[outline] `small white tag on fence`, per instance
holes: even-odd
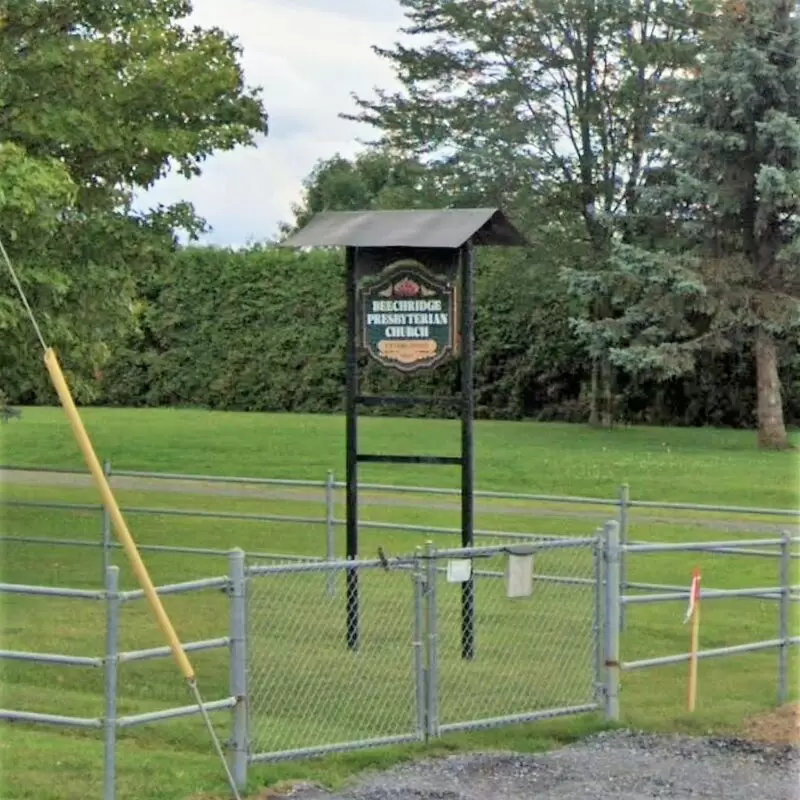
[[[534,558],[532,554],[524,555],[509,554],[508,559],[506,577],[507,596],[511,598],[526,597],[531,596],[533,591],[533,580]]]
[[[447,579],[448,583],[462,583],[466,582],[470,579],[472,571],[472,563],[470,559],[450,559],[447,563]]]

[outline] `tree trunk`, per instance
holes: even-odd
[[[601,373],[603,385],[603,396],[604,400],[601,421],[602,428],[612,428],[614,423],[614,390],[613,367],[607,354],[603,356]]]
[[[599,409],[599,364],[597,358],[592,359],[591,375],[589,403],[590,403],[589,425],[593,427],[598,427],[600,422]]]
[[[782,404],[782,393],[778,370],[777,348],[774,339],[767,333],[759,331],[756,336],[755,348],[757,373],[757,404],[758,444],[761,449],[786,449],[790,447],[785,425]]]

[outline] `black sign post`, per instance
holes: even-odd
[[[357,560],[359,551],[358,530],[358,481],[357,400],[359,388],[357,328],[357,285],[355,265],[356,250],[349,246],[346,251],[346,312],[347,316],[345,405],[346,417],[346,552],[348,561]],[[358,573],[356,569],[348,569],[346,573],[346,636],[349,649],[357,649],[359,638],[359,598]]]
[[[461,273],[462,295],[461,324],[461,450],[462,454],[461,473],[461,535],[462,547],[472,547],[474,542],[474,449],[473,426],[475,405],[474,394],[474,252],[472,244],[468,242],[461,250]],[[475,593],[474,578],[471,570],[469,581],[462,583],[461,611],[462,625],[462,658],[471,660],[475,654]]]
[[[474,546],[474,318],[475,246],[518,246],[525,241],[499,209],[452,209],[427,211],[327,212],[315,216],[306,227],[282,243],[286,247],[346,246],[346,304],[347,334],[345,388],[346,436],[346,560],[355,562],[359,556],[358,503],[358,464],[380,463],[459,466],[461,471],[461,546]],[[446,405],[459,407],[461,419],[461,456],[446,456],[361,453],[358,446],[358,408],[364,406]],[[449,359],[460,359],[461,389],[459,397],[379,396],[361,395],[359,384],[359,357],[360,352],[384,366],[408,375],[429,370]],[[360,607],[358,570],[346,569],[346,639],[349,649],[357,651],[360,641]],[[473,575],[462,585],[461,618],[462,658],[475,658],[475,587]]]

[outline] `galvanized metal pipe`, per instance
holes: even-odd
[[[438,657],[439,649],[438,626],[438,577],[436,567],[436,558],[437,554],[431,542],[427,542],[425,550],[425,588],[427,600],[426,607],[426,640],[427,658],[426,681],[427,707],[426,734],[429,739],[437,738],[439,734],[439,670]]]
[[[199,703],[187,706],[179,707],[148,713],[119,717],[117,723],[119,728],[128,728],[140,725],[160,722],[201,713]],[[219,700],[203,703],[202,706],[208,713],[233,708],[238,701],[234,696]]]
[[[620,486],[619,501],[619,516],[620,544],[621,548],[620,553],[620,594],[624,595],[627,589],[628,584],[627,577],[627,552],[625,547],[628,542],[628,510],[630,502],[630,489],[627,483]],[[621,605],[620,612],[620,630],[624,630],[625,626],[625,607]]]
[[[792,587],[790,569],[791,571],[790,552],[791,537],[787,534],[781,547],[781,558],[779,568],[779,578],[781,589],[781,598],[779,608],[779,617],[778,634],[781,641],[778,653],[778,704],[784,704],[788,698],[789,651],[790,634],[789,619]]]
[[[619,679],[620,661],[619,648],[621,599],[619,591],[620,587],[619,565],[620,561],[619,530],[618,522],[612,520],[607,522],[604,529],[605,537],[605,655],[604,663],[606,681],[605,690],[605,715],[607,720],[614,721],[619,720]]]
[[[228,586],[229,580],[227,576],[220,576],[218,577],[208,578],[154,587],[156,592],[159,596],[179,594],[192,592],[209,589],[222,588]],[[132,591],[121,592],[120,597],[123,602],[139,599],[144,597],[144,590],[130,590]]]
[[[756,642],[698,651],[697,655],[698,659],[705,659],[769,649],[779,647],[783,639],[773,639]],[[675,655],[625,662],[621,665],[622,671],[632,671],[654,667],[666,666],[686,662],[691,658],[691,653],[683,653]],[[793,645],[800,644],[800,637],[791,637],[788,642]]]
[[[105,591],[79,589],[63,587],[48,587],[22,584],[0,583],[0,594],[9,594],[56,597],[75,599],[105,600]]]
[[[628,553],[691,552],[698,551],[715,552],[720,546],[732,550],[737,550],[748,547],[781,546],[784,539],[757,539],[751,540],[712,542],[658,543],[628,544],[624,548]],[[800,541],[800,537],[794,537],[791,541],[796,543]]]
[[[461,529],[436,526],[428,526],[359,520],[359,528],[367,529],[397,531],[410,533],[441,534],[456,536],[461,536]],[[491,537],[501,539],[544,541],[559,538],[554,535],[535,534],[510,532],[506,531],[474,530],[474,537]],[[336,526],[344,526],[347,522],[338,519],[333,521]]]
[[[21,711],[0,709],[0,720],[16,722],[39,724],[47,724],[62,727],[68,727],[88,729],[99,729],[103,727],[103,721],[99,718],[90,718]]]
[[[104,727],[104,800],[114,800],[116,793],[116,749],[117,727],[117,693],[119,658],[118,643],[121,609],[121,603],[119,595],[119,567],[108,566],[105,581],[107,595],[106,608],[106,646],[104,692],[105,711],[103,723]],[[169,654],[170,648],[164,648]]]
[[[305,758],[311,758],[348,752],[352,752],[380,747],[386,747],[417,742],[415,734],[390,736],[367,739],[353,742],[345,742],[333,744],[298,748],[288,750],[250,754],[249,763],[274,763]]]
[[[163,545],[153,545],[139,544],[138,549],[142,552],[154,552],[201,555],[206,556],[227,556],[230,550],[219,548],[205,548]],[[32,537],[0,536],[0,541],[8,541],[32,544],[73,546],[86,547],[99,547],[98,543],[91,540],[64,539],[48,537]],[[248,552],[248,556],[252,558],[305,562],[323,561],[325,557],[279,553],[273,553],[256,551]],[[122,545],[113,541],[110,546],[113,549],[120,549]]]
[[[0,660],[19,661],[31,662],[51,665],[74,666],[98,668],[102,667],[104,662],[102,658],[75,656],[60,654],[7,650],[0,650]]]
[[[117,470],[114,474],[120,477],[128,477],[170,481],[176,481],[233,484],[246,484],[260,486],[273,486],[319,488],[324,487],[324,482],[319,480],[305,479],[288,479],[241,477],[213,475],[173,473],[161,473],[131,470]]]
[[[301,487],[325,489],[325,482],[321,480],[303,479],[288,479],[153,472],[132,470],[116,470],[114,475],[122,477],[145,478],[156,480],[271,486]],[[628,508],[640,508],[693,511],[742,515],[800,518],[800,510],[675,502],[637,500],[628,502]],[[607,506],[618,506],[618,500],[594,497],[550,495],[482,490],[475,489],[475,498],[498,499],[563,504]],[[374,483],[358,483],[359,490],[405,494],[420,494],[460,496],[460,490],[455,488],[394,485]],[[56,467],[46,468],[37,468],[14,465],[0,465],[0,470],[43,473],[86,474],[82,470]],[[335,482],[333,486],[337,489],[345,488],[344,482]]]
[[[447,723],[439,726],[440,734],[486,729],[508,725],[526,723],[589,713],[597,711],[599,706],[596,702],[581,705],[558,708],[535,712],[515,714],[492,718],[488,718],[462,723]]]
[[[237,787],[242,790],[247,783],[249,744],[248,727],[249,699],[247,665],[247,627],[245,555],[241,549],[231,551],[229,559],[230,594],[229,625],[230,657],[229,690],[236,702],[232,709],[231,766],[231,774]]]
[[[773,587],[765,588],[739,589],[726,590],[714,589],[701,589],[701,600],[707,600],[740,597],[762,597],[773,598],[780,593],[780,589]],[[623,605],[633,605],[675,601],[686,602],[686,592],[669,592],[669,593],[645,595],[630,595],[622,597],[621,601]]]
[[[334,476],[332,470],[327,473],[325,496],[326,561],[332,562],[336,560],[336,538],[335,507]],[[331,571],[328,575],[327,586],[327,592],[330,597],[335,596],[336,590],[336,573]]]
[[[594,648],[594,663],[595,699],[599,700],[604,693],[603,680],[603,657],[604,647],[603,624],[603,583],[604,543],[601,529],[593,552],[594,590],[594,610],[592,631]]]
[[[111,517],[107,509],[104,505],[101,510],[102,524],[102,569],[103,581],[105,582],[107,578],[107,570],[112,563],[111,558],[111,546],[114,540]],[[103,465],[103,471],[107,479],[110,479],[112,470],[110,461],[106,460]]]
[[[122,652],[118,654],[117,658],[119,663],[126,663],[144,661],[170,656],[171,650],[167,645],[158,647],[136,650]],[[229,647],[230,641],[228,636],[185,643],[184,642],[183,647],[186,652],[196,652]]]

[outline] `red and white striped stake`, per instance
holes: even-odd
[[[695,709],[697,689],[697,658],[699,639],[700,605],[700,592],[701,574],[699,568],[695,568],[693,572],[688,608],[684,620],[684,625],[692,620],[691,643],[689,666],[688,703],[688,710],[691,714]]]

